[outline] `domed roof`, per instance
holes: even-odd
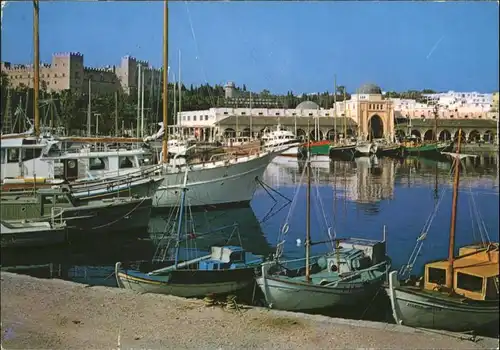
[[[299,110],[317,109],[319,109],[320,108],[318,104],[312,101],[304,101],[297,105],[296,109]]]
[[[382,93],[382,91],[380,87],[374,84],[363,84],[358,90],[358,94],[377,94],[381,95]]]

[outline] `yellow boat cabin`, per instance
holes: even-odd
[[[471,245],[460,248],[458,256],[453,259],[453,292],[466,298],[474,300],[499,300],[499,243],[492,243],[487,246],[481,245]],[[424,289],[431,291],[445,291],[447,270],[449,265],[448,260],[443,260],[425,264],[425,276]]]

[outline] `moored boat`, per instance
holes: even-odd
[[[35,247],[46,246],[64,243],[67,238],[67,226],[65,222],[45,221],[40,222],[20,221],[10,221],[2,220],[0,223],[1,228],[0,232],[1,238],[1,248]]]
[[[58,189],[41,189],[31,194],[25,192],[19,193],[13,192],[1,193],[1,212],[2,220],[22,220],[43,221],[52,219],[66,222],[69,233],[102,233],[140,229],[144,229],[148,227],[152,201],[151,197],[134,198],[130,197],[85,201],[74,197],[70,192]]]
[[[288,222],[282,227],[280,241],[277,246],[276,254],[273,260],[263,263],[260,272],[256,277],[256,281],[262,292],[269,307],[291,311],[307,311],[351,305],[367,300],[379,290],[390,266],[390,262],[385,253],[385,240],[381,242],[358,239],[332,239],[328,231],[329,240],[323,243],[335,243],[334,251],[311,259],[310,254],[311,241],[310,226],[311,157],[308,153],[307,166],[308,179],[307,184],[307,191],[305,259],[286,260],[282,258],[283,248],[286,242],[285,237],[288,231]],[[291,267],[296,264],[301,264],[297,267]]]
[[[409,263],[398,272],[394,271],[389,274],[389,285],[386,290],[391,302],[393,317],[397,323],[410,326],[462,332],[469,331],[479,332],[484,331],[498,331],[499,321],[499,244],[489,242],[461,247],[455,257],[455,233],[459,183],[460,179],[460,150],[461,128],[455,157],[452,209],[449,238],[448,259],[425,263],[423,276],[418,280],[407,278],[425,238],[428,226],[419,238]]]

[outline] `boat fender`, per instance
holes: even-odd
[[[320,284],[321,286],[325,285],[329,283],[329,281],[325,279],[323,279],[319,282],[319,286]]]

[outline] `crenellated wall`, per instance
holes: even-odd
[[[160,70],[152,68],[147,61],[139,60],[130,56],[123,57],[119,66],[93,67],[84,67],[84,55],[78,52],[59,52],[53,54],[51,63],[40,63],[40,86],[42,90],[53,91],[60,91],[70,89],[75,92],[85,93],[88,92],[90,79],[92,93],[104,94],[113,93],[116,91],[122,91],[126,93],[130,93],[137,90],[137,73],[139,64],[142,68],[144,73],[145,91],[149,91],[151,87],[151,78],[155,79],[153,85],[156,89],[158,85],[158,80],[161,77]],[[2,71],[8,75],[10,83],[12,87],[33,86],[33,65],[12,64],[9,62],[1,62]]]

